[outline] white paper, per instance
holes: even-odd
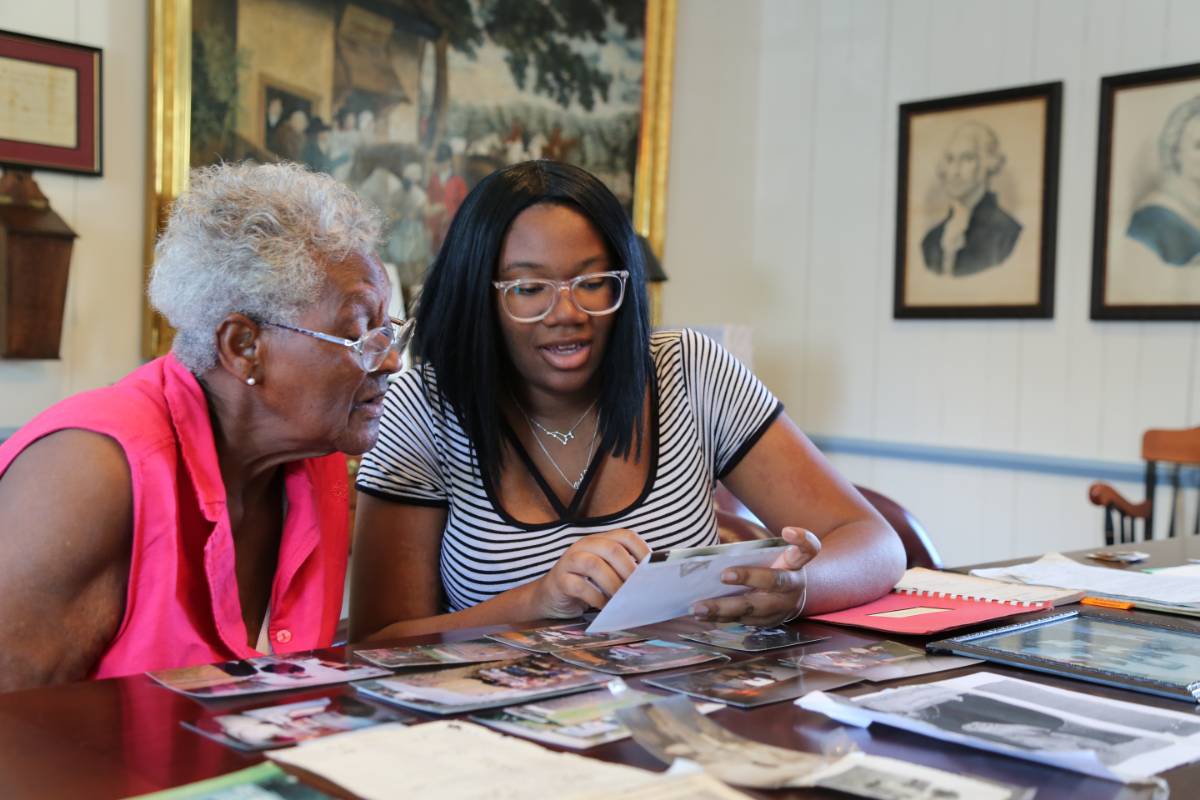
[[[399,800],[416,797],[428,797],[443,800],[541,800],[547,798],[623,797],[661,782],[679,780],[642,769],[599,761],[568,753],[554,753],[534,744],[496,733],[474,724],[456,721],[436,721],[410,727],[385,725],[313,741],[290,749],[268,753],[270,759],[297,767],[330,781],[364,800]],[[636,797],[656,798],[653,792]]]
[[[815,691],[796,701],[797,705],[844,723],[862,727],[877,722],[939,739],[1115,781],[1129,783],[1149,781],[1157,773],[1200,759],[1200,717],[1056,688],[986,672],[927,684],[892,689],[848,699]],[[1012,713],[1007,720],[981,718],[965,723],[974,727],[964,731],[946,710],[958,704],[960,714],[968,714],[979,702],[1009,706]],[[1039,727],[1029,723],[1029,718],[1053,718],[1053,727]],[[1088,742],[1101,742],[1102,746],[1088,746]],[[931,708],[935,711],[923,715],[921,711]]]
[[[1050,553],[1031,563],[1004,567],[973,570],[971,574],[983,577],[1083,590],[1090,594],[1132,601],[1142,600],[1165,605],[1200,606],[1200,582],[1190,575],[1152,574],[1137,571],[1083,565],[1058,553]]]
[[[1076,601],[1081,597],[1081,592],[1043,586],[1018,584],[958,573],[920,568],[911,568],[906,571],[895,587],[896,591],[920,595],[958,597],[1024,605],[1047,603],[1055,605]]]
[[[660,622],[689,614],[693,605],[704,600],[749,592],[745,586],[724,584],[721,580],[722,571],[735,567],[769,567],[786,548],[786,544],[769,544],[780,540],[762,540],[755,542],[742,542],[687,551],[673,551],[665,561],[652,561],[653,554],[647,555],[586,629],[586,633],[603,633]]]

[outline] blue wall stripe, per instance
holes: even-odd
[[[1115,482],[1143,483],[1145,470],[1143,463],[1121,462],[944,446],[882,441],[849,437],[816,434],[809,437],[824,452],[941,464],[1037,473]],[[1189,467],[1182,471],[1181,482],[1190,487],[1200,486],[1200,468]],[[1159,465],[1158,476],[1160,485],[1165,485],[1169,479],[1169,468]]]

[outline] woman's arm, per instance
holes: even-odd
[[[83,679],[90,673],[116,634],[124,612],[132,538],[132,491],[128,465],[121,447],[109,437],[81,430],[68,430],[49,435],[26,448],[0,478],[0,629],[0,692]]]
[[[706,601],[696,608],[698,616],[709,619],[735,619],[756,624],[774,624],[794,614],[803,596],[805,615],[849,607],[873,600],[891,590],[903,572],[906,558],[899,537],[866,500],[838,474],[819,451],[786,415],[780,415],[736,467],[721,480],[772,531],[782,534],[798,547],[789,550],[772,569],[731,569],[726,582],[752,586],[755,591],[745,595]],[[812,531],[820,543],[808,541],[804,531]]]
[[[590,607],[602,607],[649,549],[632,531],[618,530],[586,537],[572,545],[545,576],[459,612],[439,615],[441,587],[439,564],[441,539],[447,516],[445,508],[390,502],[359,492],[351,566],[351,641],[400,637],[438,631],[551,618],[574,618]]]

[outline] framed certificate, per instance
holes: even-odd
[[[930,643],[927,648],[1028,669],[1191,702],[1200,702],[1200,627],[1182,621],[1151,619],[1143,616],[1114,615],[1088,609],[1080,609],[1026,622]]]
[[[101,99],[101,51],[96,48],[0,31],[0,164],[94,175],[102,174]]]

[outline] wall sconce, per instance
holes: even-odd
[[[0,357],[18,359],[58,359],[59,353],[69,267],[75,234],[59,215],[53,211],[28,170],[9,168],[0,175]]]

